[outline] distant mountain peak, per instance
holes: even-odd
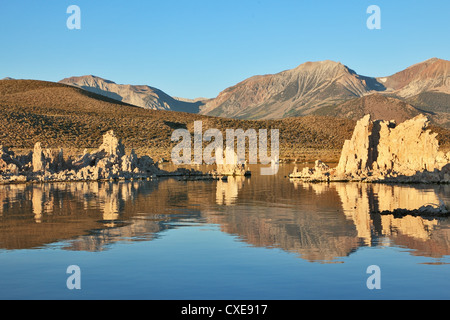
[[[63,79],[59,82],[71,82],[78,83],[82,81],[101,81],[106,83],[115,84],[115,82],[93,75],[85,75],[81,76],[75,76]]]
[[[74,86],[120,101],[147,109],[177,111],[193,113],[198,113],[199,107],[203,103],[200,101],[183,101],[181,98],[175,99],[159,89],[144,85],[140,85],[118,84],[112,81],[93,75],[87,75],[83,76],[79,76],[66,78],[58,82],[65,84]]]
[[[413,65],[388,77],[382,78],[383,84],[397,95],[400,97],[406,98],[411,97],[426,91],[436,91],[450,93],[450,61],[437,58],[432,58]]]
[[[447,60],[435,57],[428,59],[421,63],[433,63],[437,62],[442,63],[448,63],[449,61]]]
[[[225,117],[259,119],[274,119],[309,114],[321,106],[345,101],[351,98],[360,97],[374,90],[384,90],[384,86],[378,83],[375,79],[361,76],[340,62],[329,60],[321,61],[308,61],[292,69],[275,74],[262,76],[256,76],[243,81],[236,85],[221,92],[218,97],[207,102],[201,109],[202,114]]]
[[[349,69],[349,68],[340,62],[335,61],[331,60],[324,60],[320,61],[308,61],[297,66],[296,68],[292,69],[293,70],[299,70],[297,71],[306,70],[329,69],[335,69],[335,68],[343,70]]]

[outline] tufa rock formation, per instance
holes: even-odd
[[[27,162],[27,158],[31,158],[24,156],[26,157],[17,158],[14,156],[14,152],[7,150],[9,149],[3,146],[0,146],[0,172],[3,173],[11,175],[15,175],[19,173],[20,169],[20,168],[24,166],[24,162]]]
[[[85,181],[92,180],[122,179],[139,178],[149,178],[154,177],[162,171],[156,166],[151,158],[147,156],[138,159],[133,149],[130,155],[125,155],[125,148],[120,139],[116,137],[113,131],[109,131],[103,137],[103,142],[101,146],[91,154],[85,150],[83,155],[74,159],[64,160],[63,151],[55,152],[49,149],[43,151],[40,143],[36,143],[33,153],[33,159],[32,164],[33,172],[38,174],[34,178],[40,181],[66,181],[81,180]]]
[[[224,156],[221,162],[216,164],[216,170],[209,172],[214,176],[247,176],[252,174],[248,169],[246,163],[244,163],[238,159],[238,156],[235,151],[229,150],[227,147],[224,152],[221,153],[225,155]]]
[[[75,158],[64,159],[63,150],[43,149],[40,142],[35,144],[33,152],[26,156],[16,156],[5,147],[0,146],[0,183],[4,184],[11,183],[38,182],[73,181],[124,180],[154,178],[158,176],[183,176],[202,177],[207,176],[212,179],[212,175],[197,171],[180,168],[172,173],[159,169],[157,164],[148,156],[138,157],[133,149],[128,156],[125,152],[125,148],[120,139],[116,137],[113,131],[109,131],[103,137],[103,144],[95,151],[89,154],[86,149],[84,154]]]
[[[450,151],[446,154],[439,150],[439,144],[436,138],[437,134],[427,130],[428,120],[424,115],[419,115],[398,125],[394,122],[381,120],[372,122],[369,115],[367,115],[357,122],[351,140],[345,141],[338,166],[332,169],[321,162],[317,161],[314,168],[306,168],[299,172],[296,168],[290,177],[311,181],[355,181],[378,182],[427,183],[450,183]]]

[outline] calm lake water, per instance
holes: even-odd
[[[252,167],[252,178],[230,178],[228,182],[216,181],[179,181],[175,179],[159,179],[154,181],[85,183],[59,183],[43,185],[22,185],[0,186],[0,299],[286,299],[450,299],[450,219],[382,216],[373,212],[398,208],[414,209],[429,203],[438,203],[440,198],[450,205],[450,186],[411,185],[403,186],[368,185],[355,183],[311,184],[291,181],[286,177],[293,169],[293,165],[282,165],[277,176],[260,176],[258,167]],[[69,275],[66,271],[69,265],[78,265],[81,271],[81,290],[68,290],[66,283]],[[367,268],[372,265],[379,266],[381,289],[369,290],[366,283],[368,278]]]

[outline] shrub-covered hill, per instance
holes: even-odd
[[[58,83],[33,80],[0,80],[0,143],[14,150],[25,152],[32,149],[36,142],[41,142],[44,147],[53,148],[62,148],[78,154],[85,149],[97,148],[101,144],[103,134],[112,129],[123,141],[128,150],[134,148],[138,154],[146,154],[156,159],[163,158],[170,159],[170,153],[176,142],[171,142],[172,131],[179,128],[187,128],[192,134],[195,121],[202,121],[204,131],[210,128],[217,128],[225,134],[225,129],[278,129],[280,136],[280,158],[303,161],[312,161],[319,158],[325,161],[336,161],[345,140],[351,137],[355,121],[321,116],[312,116],[289,118],[278,120],[240,120],[212,117],[188,113],[145,109],[114,100],[74,87]],[[450,145],[450,135],[448,130],[439,129],[443,147]]]

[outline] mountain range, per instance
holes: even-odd
[[[331,115],[337,117],[347,117],[345,110],[353,104],[364,104],[365,113],[370,113],[375,117],[385,116],[380,110],[394,109],[405,115],[421,112],[426,112],[440,124],[448,124],[448,114],[444,117],[432,117],[437,113],[448,113],[450,104],[450,61],[433,58],[386,77],[369,77],[360,75],[341,63],[332,61],[308,62],[293,69],[274,74],[252,77],[224,90],[214,99],[207,101],[201,108],[201,113],[207,115],[248,119],[274,119],[313,114]],[[380,95],[391,98],[382,100]],[[354,101],[349,106],[348,101]]]
[[[78,154],[85,149],[94,148],[100,144],[104,133],[113,130],[129,148],[134,148],[137,154],[168,159],[175,143],[170,140],[174,129],[183,128],[193,132],[194,121],[202,121],[203,130],[218,129],[224,134],[227,129],[255,129],[278,129],[280,140],[280,159],[288,160],[311,161],[318,159],[330,162],[337,161],[344,141],[351,137],[357,119],[369,110],[377,110],[380,116],[386,116],[392,119],[399,115],[398,121],[408,118],[421,111],[405,102],[398,103],[398,109],[394,109],[392,102],[395,98],[379,95],[371,95],[350,100],[329,111],[324,106],[321,110],[327,113],[336,112],[341,118],[316,114],[272,120],[247,120],[207,116],[196,113],[178,112],[145,108],[111,98],[71,85],[61,83],[36,80],[21,80],[8,79],[0,81],[0,144],[17,151],[28,153],[37,142],[42,142],[44,147],[63,148],[68,154]],[[440,146],[443,150],[450,150],[450,130],[432,124],[431,129],[438,134]],[[421,101],[426,103],[431,100],[424,96]]]
[[[214,128],[220,130],[224,135],[227,129],[259,130],[266,129],[279,129],[280,142],[280,159],[296,159],[313,161],[318,158],[331,161],[337,161],[342,146],[345,140],[350,138],[355,124],[353,120],[319,116],[310,116],[268,121],[241,120],[213,117],[192,113],[147,109],[122,102],[79,88],[61,83],[36,80],[0,80],[0,145],[27,155],[37,142],[41,142],[45,148],[63,148],[66,156],[83,154],[84,149],[95,149],[102,143],[102,135],[111,130],[122,139],[127,148],[134,149],[138,155],[149,155],[155,159],[170,159],[172,148],[178,143],[171,140],[174,129],[186,129],[193,133],[195,121],[202,121],[203,131]],[[450,146],[450,129],[441,134],[443,144]]]
[[[450,128],[450,61],[436,58],[432,58],[386,77],[373,77],[360,75],[342,63],[328,60],[304,63],[295,68],[275,74],[253,76],[231,87],[225,89],[216,97],[211,99],[201,98],[193,100],[172,97],[160,90],[146,85],[122,85],[94,76],[70,77],[59,82],[74,86],[127,103],[149,109],[179,111],[219,117],[256,120],[265,119],[280,119],[290,117],[310,115],[320,115],[356,119],[364,113],[370,113],[373,117],[388,120],[404,121],[412,115],[424,112],[436,124]]]

